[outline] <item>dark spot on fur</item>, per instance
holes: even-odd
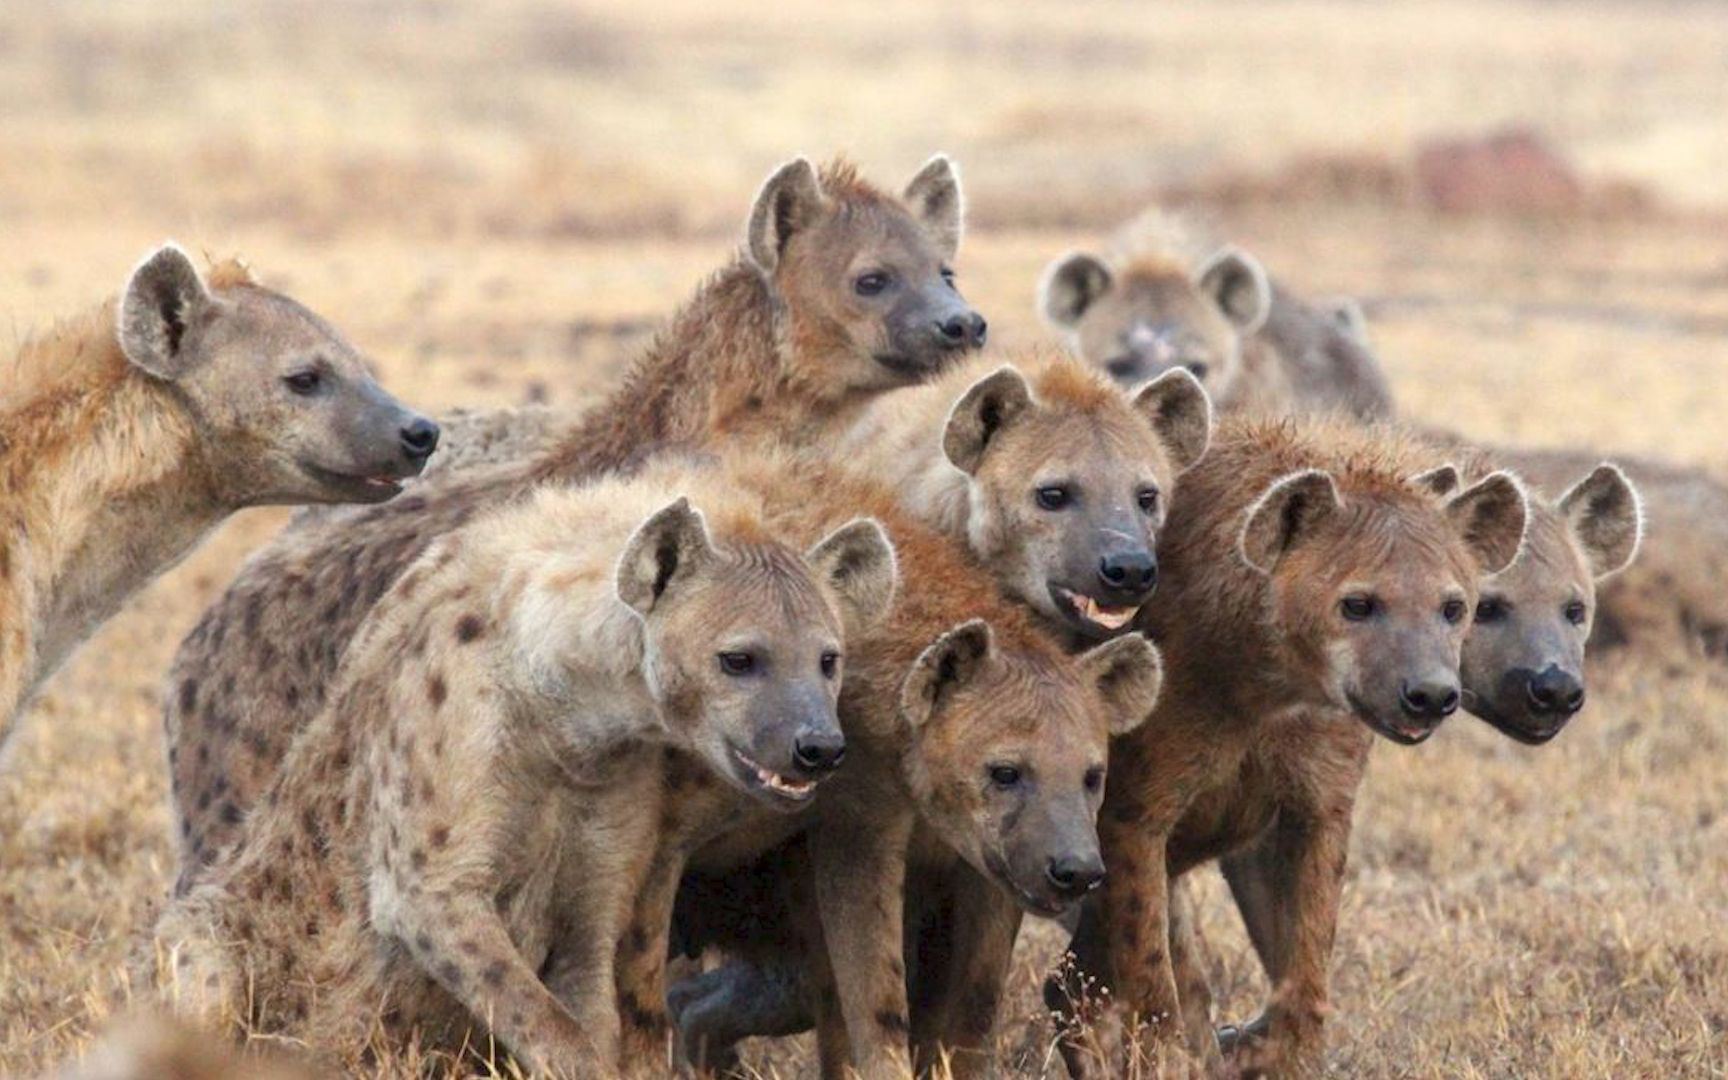
[[[431,845],[436,849],[443,849],[448,842],[450,830],[447,826],[439,825],[432,829],[429,836]]]
[[[488,985],[497,988],[503,984],[507,971],[507,965],[503,960],[491,962],[484,970],[482,976]]]
[[[484,623],[478,615],[470,613],[462,616],[456,624],[456,637],[459,642],[464,643],[472,642],[484,632]]]
[[[417,847],[412,850],[410,857],[410,863],[412,868],[416,871],[424,871],[428,862],[428,858],[426,852],[421,848]]]
[[[879,1010],[875,1016],[876,1023],[885,1031],[898,1036],[903,1036],[908,1033],[909,1029],[906,1018],[903,1013],[891,1007]]]
[[[188,678],[181,683],[179,691],[179,709],[182,714],[191,715],[196,707],[198,685],[195,679]]]
[[[434,708],[440,707],[447,698],[448,691],[447,686],[441,674],[435,673],[428,679],[428,696]]]
[[[430,936],[423,932],[416,935],[414,941],[414,945],[417,950],[423,953],[430,953],[432,948],[432,944]]]

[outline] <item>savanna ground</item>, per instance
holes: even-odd
[[[900,181],[936,148],[959,157],[973,208],[961,279],[1003,346],[1040,339],[1031,290],[1042,264],[1162,193],[1183,191],[1302,291],[1361,295],[1404,410],[1485,438],[1654,453],[1728,476],[1728,191],[1728,14],[1714,4],[1068,4],[1018,8],[889,0],[855,8],[792,0],[771,16],[690,0],[610,3],[124,3],[0,4],[0,342],[13,343],[117,287],[134,258],[167,235],[215,255],[237,253],[347,329],[376,359],[389,384],[420,406],[591,402],[674,304],[729,253],[754,183],[785,156],[848,151],[874,176]],[[1684,656],[1644,654],[1598,668],[1588,710],[1554,746],[1524,750],[1462,716],[1419,751],[1379,748],[1361,805],[1334,969],[1333,1070],[1357,1076],[1723,1076],[1728,1065],[1728,670]],[[164,891],[171,865],[158,718],[159,680],[176,641],[283,514],[252,511],[142,597],[51,684],[0,770],[0,1072],[30,1075],[83,1046],[107,1009],[99,993]],[[1404,175],[1423,140],[1528,123],[1568,154],[1588,188],[1620,192],[1577,212],[1441,214],[1425,206]],[[1061,939],[1041,925],[1027,935],[1001,1031],[1002,1060],[1016,1074],[1056,1070],[1035,989]],[[1224,1015],[1244,1018],[1264,992],[1239,927],[1211,873],[1201,875]],[[810,1076],[814,1058],[804,1042],[752,1051],[765,1072]]]

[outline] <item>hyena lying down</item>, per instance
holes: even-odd
[[[295,738],[280,773],[232,848],[160,918],[153,947],[165,993],[199,1017],[241,1020],[254,1031],[293,1035],[345,1056],[358,1051],[376,1023],[393,1037],[414,1029],[428,1046],[484,1045],[491,1035],[534,1071],[583,1076],[615,1072],[619,1023],[613,990],[613,954],[651,854],[660,817],[662,747],[688,752],[744,799],[801,803],[845,751],[836,713],[844,635],[882,616],[894,591],[893,551],[876,523],[846,522],[803,555],[777,539],[757,499],[735,496],[700,470],[684,468],[576,489],[550,489],[440,538],[397,582],[362,629],[325,710]]]
[[[310,519],[252,559],[181,647],[172,670],[165,712],[182,888],[222,849],[272,778],[289,739],[317,713],[356,627],[400,574],[430,543],[480,510],[515,500],[545,483],[578,480],[629,466],[658,444],[704,445],[717,437],[779,444],[840,429],[878,392],[928,376],[983,343],[984,322],[955,291],[951,269],[961,230],[960,189],[951,164],[939,156],[919,172],[898,198],[869,185],[844,163],[818,171],[802,160],[785,165],[768,180],[752,208],[743,252],[697,290],[609,399],[546,453],[491,470],[451,474],[386,507]]]
[[[402,480],[419,472],[438,442],[438,426],[402,406],[374,381],[362,356],[327,323],[289,298],[259,286],[239,263],[222,263],[206,282],[180,249],[169,244],[138,265],[120,298],[23,345],[0,412],[0,747],[37,688],[125,601],[186,555],[228,515],[244,507],[268,504],[381,501],[399,492]]]

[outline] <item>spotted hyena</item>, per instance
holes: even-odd
[[[126,600],[187,554],[232,511],[262,504],[381,501],[397,494],[404,479],[419,472],[438,443],[438,426],[402,406],[374,381],[362,356],[330,325],[294,301],[257,284],[242,265],[229,262],[202,276],[182,250],[170,244],[150,254],[133,272],[120,297],[23,345],[0,415],[0,706],[0,746],[36,689]]]

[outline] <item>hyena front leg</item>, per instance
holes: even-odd
[[[1189,1051],[1202,1062],[1208,1072],[1215,1072],[1222,1063],[1218,1038],[1213,1027],[1211,986],[1205,967],[1205,950],[1197,925],[1191,881],[1181,880],[1170,891],[1170,927],[1172,967],[1175,974],[1185,1036]]]
[[[920,941],[912,981],[912,1033],[914,1059],[922,1075],[946,1075],[940,1067],[945,1060],[954,1078],[978,1077],[989,1073],[995,1021],[1007,979],[1022,912],[1002,890],[967,867],[958,869],[950,906],[934,941]]]

